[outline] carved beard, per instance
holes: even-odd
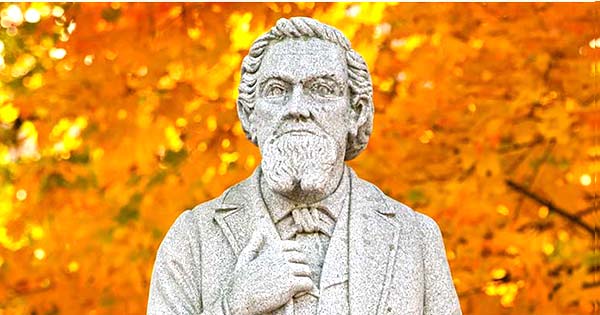
[[[276,192],[286,195],[299,190],[303,193],[307,194],[323,192],[328,181],[333,175],[338,154],[335,141],[328,134],[317,135],[310,133],[287,133],[265,142],[262,159],[262,169],[266,183]]]

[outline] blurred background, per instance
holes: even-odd
[[[245,139],[235,112],[240,63],[254,39],[267,30],[281,17],[310,16],[341,29],[365,58],[374,80],[375,127],[367,150],[349,164],[363,177],[379,186],[385,193],[434,218],[441,227],[457,291],[465,314],[600,314],[600,247],[598,239],[598,175],[600,171],[600,131],[599,126],[600,16],[598,3],[562,4],[488,4],[482,3],[432,4],[274,3],[262,4],[92,4],[2,3],[0,11],[0,314],[144,314],[152,266],[158,245],[175,218],[186,209],[217,196],[229,186],[249,176],[260,161],[258,150]]]

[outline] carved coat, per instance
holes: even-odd
[[[351,315],[461,315],[461,310],[446,258],[442,237],[437,224],[430,218],[414,211],[407,206],[388,197],[372,184],[358,178],[354,172],[350,171],[350,207],[348,219],[348,242],[343,238],[332,238],[328,251],[343,249],[347,254],[344,258],[327,253],[321,276],[321,290],[333,290],[326,294],[320,294],[319,315],[328,315],[326,303],[337,303],[347,301]],[[260,167],[251,177],[230,188],[218,198],[196,206],[193,210],[182,213],[169,230],[158,251],[151,282],[147,315],[229,315],[223,304],[221,291],[230,280],[238,255],[250,238],[255,228],[262,228],[273,233],[277,233],[259,193]],[[293,308],[283,307],[273,314],[293,315]],[[347,290],[335,290],[336,285],[345,283]],[[341,274],[340,270],[350,270]]]

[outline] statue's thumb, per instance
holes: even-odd
[[[264,245],[265,239],[264,235],[260,229],[256,229],[253,233],[249,241],[243,250],[241,251],[237,261],[236,268],[243,265],[247,264],[256,258],[260,252]]]

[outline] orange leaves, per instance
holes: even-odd
[[[596,152],[593,78],[597,68],[598,36],[594,32],[591,4],[475,4],[296,3],[243,4],[167,3],[156,4],[114,3],[59,4],[2,4],[0,20],[0,246],[0,313],[135,314],[144,313],[151,267],[159,242],[177,214],[213,197],[251,173],[260,162],[259,150],[246,139],[235,110],[240,64],[252,41],[283,16],[312,16],[341,29],[367,61],[374,82],[375,126],[367,150],[351,163],[360,175],[378,185],[384,192],[434,217],[442,228],[453,273],[465,314],[546,314],[589,313],[591,292],[580,287],[591,280],[587,270],[596,266],[586,235],[552,210],[507,187],[508,178],[574,213],[588,207],[599,169]],[[594,215],[586,214],[579,217],[589,224]]]

